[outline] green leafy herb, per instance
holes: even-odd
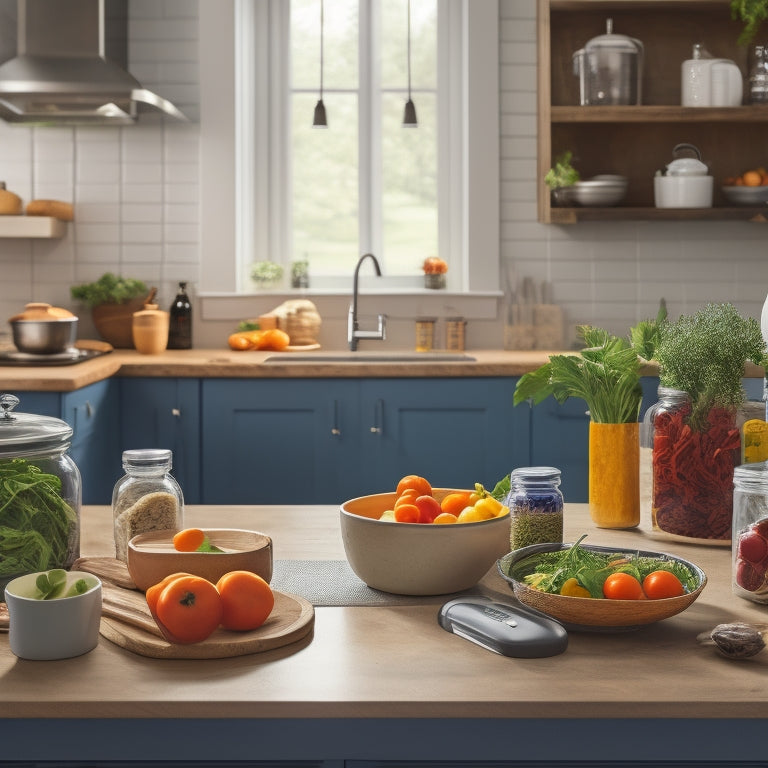
[[[246,320],[240,322],[237,328],[237,332],[242,332],[256,330],[260,330],[260,326],[259,323]]]
[[[67,575],[65,570],[61,569],[53,569],[45,573],[39,574],[36,579],[36,586],[40,594],[39,599],[52,599],[59,596],[63,592],[66,582]]]
[[[732,20],[742,21],[745,25],[737,40],[738,45],[746,46],[751,43],[754,39],[763,22],[768,18],[768,2],[765,0],[731,0],[730,7]]]
[[[566,151],[556,159],[555,164],[547,173],[544,178],[545,183],[552,189],[554,189],[571,186],[580,180],[580,173],[571,165],[572,154],[570,151]]]
[[[577,397],[586,401],[592,421],[602,423],[625,423],[637,421],[642,398],[642,390],[640,382],[640,361],[636,350],[629,341],[612,335],[601,329],[581,325],[578,330],[587,346],[579,355],[552,355],[547,363],[535,371],[523,375],[518,381],[514,395],[514,405],[530,400],[535,405],[551,395],[561,404],[571,397]]]
[[[705,427],[708,414],[713,407],[735,409],[744,401],[745,395],[741,381],[745,363],[750,361],[758,365],[763,365],[766,348],[759,323],[754,318],[742,318],[732,304],[710,304],[693,315],[682,315],[676,322],[663,322],[656,350],[656,358],[660,366],[660,385],[688,392],[691,399],[692,410],[689,422],[697,431]]]
[[[89,307],[93,307],[108,303],[121,304],[147,294],[148,290],[146,284],[139,280],[120,277],[110,273],[106,273],[94,282],[70,287],[71,298],[81,301]]]
[[[69,552],[70,539],[76,529],[76,513],[61,495],[62,483],[58,476],[45,472],[38,466],[21,458],[0,461],[0,577],[47,570],[65,565]]]

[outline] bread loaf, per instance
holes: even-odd
[[[300,346],[316,344],[321,323],[321,319],[313,302],[305,299],[294,299],[285,302],[274,309],[269,314],[277,317],[277,327],[289,334],[291,346]]]
[[[46,216],[55,218],[64,221],[73,221],[74,217],[73,204],[61,201],[40,199],[30,201],[26,207],[26,214],[30,216]]]
[[[18,215],[22,213],[22,202],[20,197],[11,191],[1,188],[0,191],[0,215]]]

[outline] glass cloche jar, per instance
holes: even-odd
[[[12,394],[1,394],[0,399],[0,527],[4,530],[0,539],[0,588],[18,575],[57,568],[69,569],[80,554],[80,512],[82,492],[80,471],[68,453],[73,430],[65,421],[56,418],[14,411],[21,401]]]

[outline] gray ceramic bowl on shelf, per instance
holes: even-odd
[[[586,207],[608,207],[616,205],[625,198],[629,181],[624,176],[605,174],[596,176],[590,179],[577,182],[571,187],[571,195],[576,204]]]
[[[723,186],[722,189],[724,195],[729,202],[736,205],[755,206],[761,206],[768,203],[768,186]]]

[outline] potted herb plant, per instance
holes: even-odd
[[[631,331],[629,339],[624,339],[592,326],[579,326],[578,331],[586,346],[578,355],[551,355],[548,362],[535,371],[523,375],[518,382],[514,394],[514,405],[529,401],[534,405],[552,395],[560,404],[572,397],[578,397],[586,402],[590,417],[589,432],[589,503],[592,520],[600,528],[629,528],[638,526],[640,519],[639,466],[639,414],[642,398],[640,374],[643,357],[652,353],[656,336],[656,321],[644,321]]]
[[[555,163],[546,174],[544,178],[545,183],[551,190],[552,198],[554,202],[565,206],[571,202],[570,193],[572,192],[568,188],[580,180],[580,173],[571,165],[572,155],[571,151],[566,151],[556,158]]]
[[[662,324],[655,355],[660,367],[660,386],[667,388],[666,397],[659,402],[653,417],[653,459],[652,519],[655,529],[688,538],[726,541],[731,538],[734,468],[740,458],[740,432],[737,425],[737,411],[746,398],[741,379],[747,360],[763,366],[766,349],[759,323],[751,318],[742,318],[732,304],[709,304],[694,315],[683,315],[676,321]]]
[[[100,336],[116,348],[133,348],[132,329],[133,313],[142,309],[148,289],[145,283],[141,280],[119,276],[112,273],[106,273],[94,282],[73,286],[70,290],[72,298],[84,304],[91,309],[92,318]]]
[[[768,0],[730,0],[731,19],[743,22],[744,26],[737,40],[738,44],[745,46],[749,44],[753,41],[762,25],[768,18]]]
[[[253,263],[251,270],[251,278],[260,289],[268,289],[274,287],[279,283],[283,276],[283,266],[268,260],[261,260]]]

